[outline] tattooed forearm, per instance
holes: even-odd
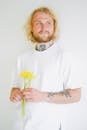
[[[58,92],[47,92],[45,98],[47,102],[52,103],[64,104],[76,102],[80,100],[81,94],[81,89],[79,88],[77,89],[66,89],[62,91]]]
[[[69,91],[67,90],[65,90],[60,92],[56,92],[52,93],[54,92],[49,92],[48,95],[49,99],[51,97],[57,96],[55,95],[63,96],[67,97],[65,98],[72,97]]]

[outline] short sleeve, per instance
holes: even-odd
[[[84,72],[82,68],[83,68],[83,63],[82,65],[81,59],[78,59],[80,58],[70,52],[68,53],[66,53],[64,57],[64,62],[63,60],[64,64],[64,69],[63,73],[64,83],[64,87],[65,89],[70,88],[71,88],[71,89],[84,87],[86,83],[85,81],[85,77]]]
[[[16,88],[14,87],[18,87],[21,88],[22,84],[22,80],[19,75],[21,67],[20,60],[20,58],[18,57],[15,64],[14,65],[13,70],[12,68],[11,78],[11,82],[10,86]]]

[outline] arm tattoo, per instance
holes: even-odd
[[[49,98],[52,97],[56,96],[54,95],[65,96],[66,98],[71,97],[72,97],[69,91],[67,90],[63,90],[65,91],[55,92],[49,92],[48,95]]]

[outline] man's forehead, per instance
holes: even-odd
[[[38,11],[34,13],[32,18],[33,20],[36,19],[45,18],[49,19],[53,19],[51,15],[52,14],[50,14],[47,12]]]

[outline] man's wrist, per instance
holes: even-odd
[[[44,92],[42,93],[43,97],[43,101],[45,102],[49,102],[48,92]]]

